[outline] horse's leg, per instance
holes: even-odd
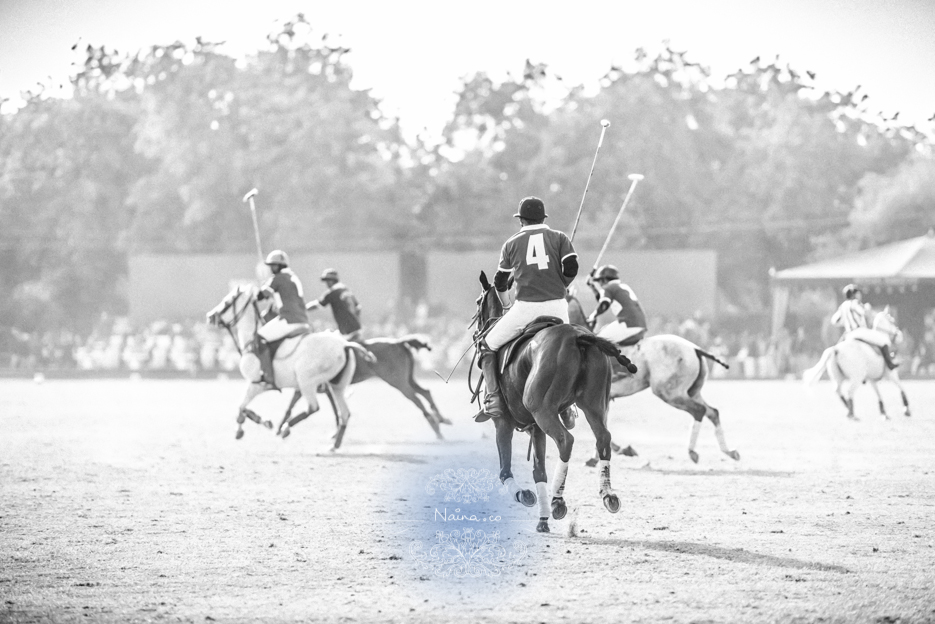
[[[909,417],[911,416],[908,398],[899,378],[898,371],[894,370],[887,370],[884,375],[884,378],[888,378],[890,380],[896,385],[900,392],[903,405],[904,405],[904,416]]]
[[[534,427],[531,433],[534,452],[533,473],[537,496],[539,515],[539,521],[536,528],[537,532],[550,532],[548,521],[550,513],[547,485],[547,473],[545,464],[546,446],[546,434],[538,427]],[[560,462],[559,466],[563,464],[567,467],[567,462]],[[552,507],[554,510],[554,501]]]
[[[327,393],[332,402],[339,420],[339,425],[333,438],[334,442],[331,450],[334,451],[340,447],[347,427],[350,416],[350,410],[345,397],[345,393],[353,378],[356,364],[356,358],[350,350],[348,353],[348,362],[336,380],[327,384]]]
[[[435,415],[428,411],[422,403],[414,387],[415,383],[410,373],[406,378],[401,375],[380,375],[387,383],[395,388],[401,393],[421,411],[424,417],[431,427],[439,440],[443,440],[444,438],[439,428]],[[380,374],[385,371],[379,370]]]
[[[590,427],[596,438],[596,450],[598,458],[599,476],[599,492],[606,509],[612,513],[617,513],[620,509],[620,499],[612,489],[610,474],[611,444],[611,435],[607,426],[607,411],[606,404],[602,410],[599,406],[578,404],[584,412]]]
[[[547,492],[545,480],[545,474],[543,465],[543,482],[539,482],[537,477],[537,492],[539,496],[540,521],[536,531],[543,532],[548,532],[548,517],[550,513],[550,505],[553,516],[558,519],[564,516],[567,510],[562,496],[567,469],[575,437],[562,425],[558,415],[557,406],[547,407],[543,406],[533,414],[539,429],[542,431],[541,442],[534,436],[533,443],[542,445],[542,457],[544,462],[545,450],[545,436],[548,435],[555,443],[559,452],[559,461],[556,467],[553,495],[551,505],[543,499]],[[537,446],[537,456],[540,451]]]
[[[422,387],[412,377],[411,384],[416,393],[418,393],[428,404],[437,422],[441,424],[453,425],[452,421],[443,416],[434,401],[430,391],[426,388]]]
[[[873,381],[868,379],[867,382],[873,390],[878,400],[878,405],[881,415],[884,419],[889,420],[890,418],[886,412],[885,407],[882,396],[879,390],[877,383]]]
[[[654,387],[654,394],[666,403],[676,408],[684,411],[692,415],[693,421],[688,448],[688,453],[691,460],[697,464],[699,459],[699,456],[695,449],[702,422],[708,409],[707,405],[692,398],[686,395],[678,396],[669,396],[656,391]]]
[[[711,421],[715,428],[715,433],[720,450],[732,459],[737,460],[741,459],[738,451],[729,449],[719,417],[719,411],[706,403],[701,397],[696,395],[694,398],[706,407],[705,416]]]
[[[521,489],[514,479],[511,468],[512,458],[512,450],[513,426],[502,418],[491,419],[495,422],[497,447],[500,463],[500,481],[507,489],[512,499],[528,507],[535,505],[537,500],[534,492],[527,489]]]
[[[262,418],[247,407],[251,401],[265,390],[265,386],[261,384],[250,383],[247,388],[246,394],[239,407],[237,419],[237,428],[235,438],[239,440],[243,437],[244,433],[242,425],[247,418],[258,424],[262,424]]]
[[[317,399],[314,392],[309,397],[303,392],[297,391],[290,406],[290,412],[292,407],[298,400],[300,396],[305,396],[308,405],[308,409],[299,414],[293,416],[280,425],[280,430],[279,435],[284,439],[288,437],[291,433],[291,429],[297,424],[316,412],[320,409]]]
[[[847,418],[854,420],[859,420],[856,416],[854,409],[854,396],[856,392],[858,384],[854,381],[848,381],[847,391],[844,396],[845,403],[848,409]]]
[[[280,435],[282,431],[284,426],[289,420],[293,409],[297,403],[301,396],[301,392],[297,389],[296,389],[291,400],[289,405],[276,431],[276,435]]]

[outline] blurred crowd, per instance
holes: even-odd
[[[225,331],[201,322],[172,323],[160,321],[141,328],[132,327],[126,319],[103,316],[90,335],[82,336],[66,331],[32,334],[5,327],[0,345],[0,369],[28,371],[61,370],[131,372],[162,371],[186,374],[237,372],[240,357],[232,337]],[[711,376],[717,378],[751,378],[760,379],[800,377],[803,370],[815,364],[824,348],[837,340],[841,331],[827,324],[817,332],[783,330],[774,340],[764,331],[717,328],[699,315],[685,319],[649,317],[648,335],[673,334],[682,336],[707,350],[729,364],[729,369],[712,365]],[[405,324],[390,316],[365,328],[365,337],[397,337],[413,333],[423,337],[433,348],[415,353],[420,374],[431,374],[434,370],[446,377],[463,356],[470,362],[471,332],[470,319],[430,314],[427,307],[419,306]],[[917,341],[907,334],[897,346],[902,365],[900,371],[903,376],[935,377],[935,315],[935,310],[926,317],[924,337]],[[334,329],[330,319],[312,318],[314,331]],[[457,370],[463,373],[467,370],[463,360]]]

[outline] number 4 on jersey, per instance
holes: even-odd
[[[542,233],[537,233],[528,237],[526,260],[527,265],[536,265],[539,270],[547,269],[549,264],[549,259],[545,249],[544,236]]]

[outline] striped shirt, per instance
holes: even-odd
[[[867,324],[865,308],[861,303],[855,299],[850,299],[843,302],[834,314],[831,319],[832,324],[844,327],[846,333],[859,328],[867,328]]]

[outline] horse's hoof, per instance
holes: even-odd
[[[629,457],[635,457],[639,455],[632,447],[628,445],[627,447],[622,449],[617,453]]]
[[[268,429],[272,429],[273,427],[273,423],[269,420],[265,420],[264,422],[263,420],[263,425]]]
[[[550,529],[548,523],[548,518],[540,518],[538,525],[537,523],[536,531],[542,533],[549,533]]]
[[[291,434],[291,430],[289,429],[287,429],[283,431],[280,434],[283,439],[287,438]]]
[[[244,434],[244,431],[242,430],[238,430],[235,435],[235,439],[237,439],[238,440],[242,438]]]
[[[585,465],[589,467],[594,467],[597,465],[598,461],[597,457],[592,457],[585,462]]]
[[[907,410],[904,414],[905,417],[911,417],[911,413],[908,411]]]
[[[562,497],[552,498],[551,507],[552,518],[556,520],[561,520],[567,515],[567,507],[563,498]]]
[[[699,460],[699,456],[698,453],[693,450],[689,450],[689,456],[692,461],[696,464],[697,464]]]
[[[608,494],[603,496],[603,502],[606,509],[611,513],[617,513],[620,509],[621,506],[619,498],[616,494]]]
[[[516,493],[515,497],[516,501],[522,504],[527,507],[532,507],[537,503],[537,499],[536,494],[532,491],[527,489],[523,489]]]
[[[452,421],[444,417],[440,416],[438,416],[438,422],[441,424],[449,425],[453,425]]]
[[[740,455],[738,451],[734,450],[727,453],[727,454],[731,459],[739,461],[740,459]]]

